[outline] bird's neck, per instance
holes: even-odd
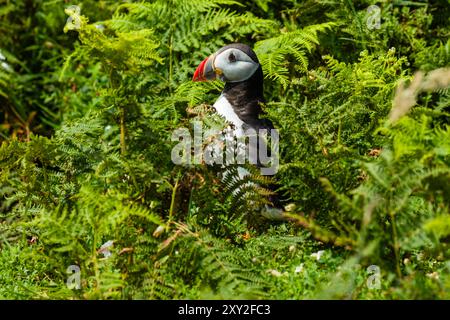
[[[261,65],[255,72],[248,80],[240,82],[230,82],[226,83],[222,93],[236,102],[236,105],[243,104],[241,103],[246,102],[242,100],[256,100],[261,103],[264,102],[263,85],[263,75]]]
[[[273,128],[272,122],[269,120],[260,118],[260,115],[265,114],[261,106],[264,102],[263,83],[263,71],[262,73],[261,65],[248,80],[240,82],[227,83],[221,94],[227,101],[231,105],[233,113],[244,123],[248,126],[255,129],[264,128]]]
[[[264,103],[263,90],[263,75],[261,65],[248,80],[240,82],[226,84],[222,93],[230,104],[236,114],[243,122],[253,126],[256,126],[259,122],[259,116],[264,113],[260,105]]]

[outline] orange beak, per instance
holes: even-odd
[[[194,74],[192,81],[196,82],[207,81],[216,79],[216,75],[215,71],[213,67],[213,56],[210,56],[202,61],[195,71]]]

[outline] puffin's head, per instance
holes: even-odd
[[[213,80],[217,78],[225,82],[240,82],[248,80],[256,71],[260,66],[257,56],[251,48],[245,44],[235,43],[223,47],[200,63],[193,76],[193,81],[204,81]]]

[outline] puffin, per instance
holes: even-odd
[[[265,102],[263,90],[263,84],[264,80],[262,67],[255,52],[248,45],[240,43],[233,43],[223,47],[202,61],[195,71],[191,81],[198,82],[210,81],[218,79],[225,82],[224,89],[213,106],[217,113],[225,119],[233,129],[234,136],[238,138],[244,136],[249,129],[253,129],[257,134],[262,128],[268,133],[275,129],[272,122],[268,119],[263,117],[264,113],[262,106]],[[269,186],[273,193],[269,198],[272,205],[266,205],[260,209],[263,216],[271,220],[285,220],[283,207],[279,198],[275,191],[278,187],[274,184]],[[250,174],[244,167],[238,167],[238,178],[241,179]],[[263,167],[258,157],[259,153],[256,150],[257,159],[253,159],[255,164],[259,167]],[[259,138],[256,148],[261,148],[261,141]]]

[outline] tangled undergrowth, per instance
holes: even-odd
[[[450,285],[450,117],[450,48],[449,33],[450,1],[418,1],[216,0],[90,1],[0,1],[0,140],[0,297],[8,299],[135,299],[449,299]],[[191,128],[200,119],[205,127],[223,128],[225,124],[210,108],[222,89],[222,83],[192,83],[192,72],[205,57],[231,41],[250,44],[259,56],[265,76],[266,113],[280,133],[280,170],[275,177],[289,202],[289,222],[269,222],[251,212],[255,201],[264,199],[255,188],[251,204],[242,201],[217,178],[217,168],[203,165],[179,166],[171,162],[172,132],[179,127]],[[260,182],[263,178],[255,174],[252,178]]]

